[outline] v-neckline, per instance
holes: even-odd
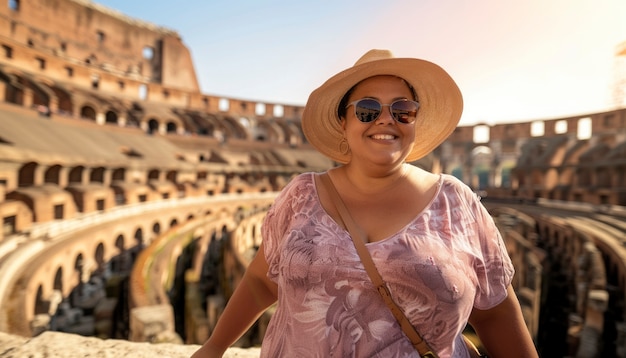
[[[443,175],[439,174],[439,177],[437,181],[437,187],[435,192],[426,205],[408,222],[395,232],[382,239],[370,242],[369,241],[364,244],[371,245],[386,242],[398,236],[402,232],[406,231],[409,226],[410,226],[426,212],[430,209],[441,193],[443,181]],[[318,182],[315,178],[322,174],[313,172],[310,177],[315,193],[316,203],[319,207],[325,216],[329,218],[335,226],[342,230],[347,236],[350,236],[349,231],[340,224],[323,206],[319,193]],[[323,185],[319,177],[319,185]]]

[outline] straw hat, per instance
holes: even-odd
[[[447,72],[437,65],[427,61],[413,58],[396,58],[387,50],[370,50],[357,61],[354,66],[336,74],[311,93],[302,114],[302,129],[309,142],[319,151],[338,163],[347,163],[350,159],[350,154],[341,153],[339,145],[344,136],[338,113],[339,103],[348,90],[364,79],[379,75],[393,75],[404,79],[415,89],[420,105],[416,120],[416,136],[414,146],[406,161],[411,162],[426,156],[445,140],[454,130],[459,122],[463,106],[463,100],[459,88]]]

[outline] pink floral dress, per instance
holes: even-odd
[[[261,357],[419,357],[370,281],[348,233],[333,220],[321,206],[315,185],[313,173],[305,173],[293,179],[279,196],[267,215],[262,227],[264,249],[269,268],[268,277],[278,284],[278,303],[262,344]],[[514,271],[500,235],[492,219],[475,194],[459,180],[449,175],[440,175],[437,193],[427,207],[401,230],[382,241],[366,244],[379,271],[391,290],[393,297],[422,336],[441,357],[469,357],[461,336],[472,308],[489,309],[503,301]]]

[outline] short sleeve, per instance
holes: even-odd
[[[268,211],[262,224],[261,231],[263,242],[265,258],[269,266],[268,277],[273,280],[278,276],[278,269],[279,265],[281,248],[288,233],[292,225],[292,221],[297,220],[297,216],[302,214],[302,208],[311,204],[312,196],[314,193],[313,173],[305,173],[297,176],[288,183],[278,196]]]
[[[474,306],[479,309],[488,309],[493,307],[502,302],[507,296],[507,289],[511,282],[514,275],[514,269],[501,235],[493,219],[485,207],[480,201],[479,197],[468,189],[467,195],[470,207],[475,216],[478,249],[477,258],[474,263],[474,267],[477,277],[477,288]]]

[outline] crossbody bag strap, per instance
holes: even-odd
[[[372,282],[383,299],[400,325],[405,334],[422,357],[431,358],[436,358],[438,357],[425,340],[421,336],[407,318],[399,307],[394,301],[388,288],[377,269],[365,245],[364,235],[361,230],[357,227],[348,210],[338,193],[327,172],[318,175],[327,190],[333,204],[337,210],[344,225],[349,232],[358,254]]]

